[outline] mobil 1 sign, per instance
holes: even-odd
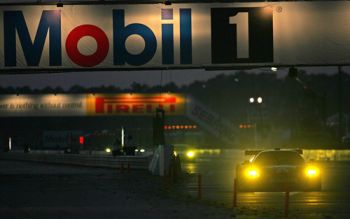
[[[98,5],[66,5],[62,8],[58,8],[54,5],[1,6],[0,25],[0,71],[18,70],[42,70],[89,69],[180,68],[261,66],[282,65],[332,65],[350,63],[350,20],[350,1],[341,1],[301,2],[292,2],[230,3],[200,4],[174,4],[167,6],[162,4]]]

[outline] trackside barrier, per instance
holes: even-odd
[[[155,151],[152,159],[150,163],[148,168],[151,173],[155,175],[164,176],[170,176],[171,174],[172,169],[171,167],[175,166],[174,163],[174,147],[171,145],[159,145],[157,149]]]
[[[288,217],[289,211],[289,192],[288,187],[285,192],[285,196],[284,209],[284,216],[287,217]]]
[[[198,190],[197,193],[198,191],[197,196],[198,200],[201,200],[202,198],[202,176],[199,172],[198,177],[198,182],[197,180],[198,184],[197,188]]]
[[[124,169],[124,164],[127,164],[127,169],[142,170],[147,170],[152,156],[122,156],[114,158],[112,156],[100,155],[92,155],[70,154],[53,154],[23,153],[12,152],[10,153],[0,153],[0,159],[7,160],[33,161],[40,162],[62,164],[68,164],[85,166],[114,168],[119,169],[119,168]]]
[[[234,208],[237,207],[237,182],[236,178],[234,178],[233,185],[233,206]]]

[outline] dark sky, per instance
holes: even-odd
[[[18,75],[0,75],[0,86],[4,87],[11,86],[15,87],[28,85],[33,88],[42,88],[48,86],[55,87],[59,86],[66,89],[76,84],[88,87],[106,85],[112,85],[124,88],[129,87],[133,81],[150,85],[156,85],[165,84],[170,82],[174,82],[179,85],[188,84],[196,80],[206,80],[220,74],[233,74],[237,71],[232,70],[230,71],[207,71],[200,69],[191,70],[178,70],[156,71],[125,71],[103,72],[81,72],[59,73],[52,74]],[[337,67],[309,67],[303,69],[312,74],[324,73],[329,74],[333,74],[337,72]],[[276,74],[276,77],[281,78],[286,76],[288,69],[286,68],[280,69],[276,72],[272,72],[269,68],[259,69],[247,71],[249,73],[269,72]],[[350,68],[343,68],[343,72],[350,72]]]
[[[152,71],[128,71],[120,72],[122,71],[106,72],[73,72],[67,73],[47,74],[25,75],[0,75],[0,86],[23,86],[28,85],[34,88],[41,88],[47,86],[55,87],[60,86],[64,88],[68,88],[76,84],[89,87],[93,86],[108,85],[112,85],[125,88],[130,86],[131,83],[135,81],[143,84],[154,85],[165,84],[172,81],[179,85],[187,84],[195,80],[204,80],[223,72],[207,72],[199,69],[197,70],[184,70]]]

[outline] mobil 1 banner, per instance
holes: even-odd
[[[228,3],[202,4],[173,4],[169,6],[163,4],[97,5],[65,5],[61,9],[54,5],[8,6],[0,6],[0,29],[3,34],[0,35],[0,71],[17,70],[38,70],[91,69],[180,68],[234,66],[309,65],[333,65],[350,63],[350,18],[350,2],[346,1],[298,1],[293,2]]]

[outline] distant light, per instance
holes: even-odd
[[[271,71],[275,72],[279,69],[277,67],[271,67]]]
[[[145,152],[145,149],[140,149],[140,152],[143,153]]]
[[[262,103],[263,101],[262,97],[258,97],[257,100],[258,103]]]
[[[188,151],[186,154],[187,157],[191,159],[194,158],[195,154],[194,151]]]
[[[109,148],[107,148],[106,147],[105,152],[110,153],[111,153],[111,149]]]
[[[125,138],[124,140],[125,136],[124,128],[122,126],[121,131],[121,146],[124,147],[125,142]]]
[[[79,144],[82,145],[84,144],[84,137],[83,136],[79,136]]]
[[[254,103],[255,100],[252,96],[250,99],[249,97],[249,102],[252,103]]]
[[[9,141],[9,148],[8,146],[10,152],[12,149],[12,138],[10,136]]]

